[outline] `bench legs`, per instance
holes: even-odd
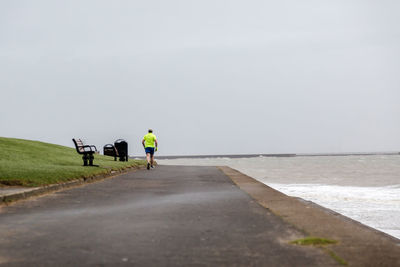
[[[83,165],[86,166],[88,166],[88,155],[86,154],[85,153],[82,157],[83,161]]]
[[[93,166],[93,162],[94,158],[93,154],[85,154],[82,156],[83,162],[83,166]]]
[[[94,158],[93,154],[90,154],[89,157],[89,166],[93,166],[93,162]]]

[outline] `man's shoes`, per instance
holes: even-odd
[[[151,169],[150,168],[150,163],[147,163],[147,170]]]
[[[152,166],[151,164],[151,168],[154,168],[153,164]]]

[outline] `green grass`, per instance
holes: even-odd
[[[290,242],[291,244],[302,245],[313,245],[317,246],[322,245],[336,244],[338,242],[336,241],[323,238],[313,237],[305,237],[307,238],[299,239]]]
[[[128,167],[141,166],[145,166],[145,161],[141,160],[130,160],[127,162],[114,161],[115,158],[101,155],[95,155],[94,163],[100,167],[83,167],[82,156],[78,154],[74,148],[35,141],[0,137],[0,185],[39,186],[69,181],[78,178],[85,178],[94,176],[100,174],[105,174],[109,173],[113,170],[121,170]]]
[[[335,260],[341,265],[343,266],[347,266],[349,264],[346,261],[333,252],[333,251],[326,249],[326,252]]]
[[[343,259],[336,254],[331,250],[323,246],[335,244],[339,243],[335,240],[332,240],[323,238],[315,237],[305,237],[307,238],[298,239],[290,242],[291,244],[309,246],[314,246],[318,247],[322,249],[336,261],[341,265],[346,266],[349,264]]]

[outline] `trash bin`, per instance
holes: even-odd
[[[114,145],[110,144],[106,144],[103,148],[103,154],[107,156],[111,156],[115,158],[114,159],[116,162],[118,155],[118,153]]]
[[[125,140],[121,139],[119,139],[114,142],[114,145],[117,151],[119,156],[119,160],[122,161],[128,161],[128,144]]]

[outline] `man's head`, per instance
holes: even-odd
[[[151,129],[149,129],[148,132],[151,133],[154,131]]]

